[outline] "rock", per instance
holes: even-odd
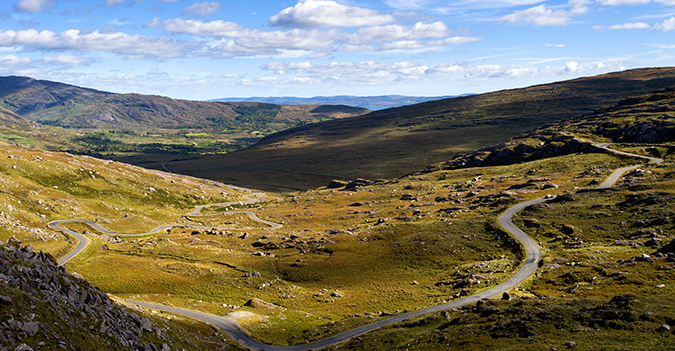
[[[400,200],[407,201],[417,201],[418,199],[418,198],[411,194],[405,194],[401,196]]]
[[[361,202],[356,202],[354,203],[353,203],[347,206],[353,207],[357,207],[362,206],[365,204]]]
[[[542,189],[546,190],[549,189],[557,189],[559,186],[553,183],[548,182],[543,185]]]
[[[659,248],[658,252],[663,253],[675,253],[675,239],[660,249]]]
[[[504,292],[502,295],[502,300],[509,301],[513,299],[513,296],[507,292]]]
[[[441,314],[441,316],[445,318],[446,320],[450,320],[451,318],[450,314],[446,311],[442,311]]]
[[[563,234],[569,235],[574,234],[576,228],[570,225],[563,225],[560,230]]]
[[[335,291],[330,294],[331,296],[340,298],[344,296],[340,293],[336,291]]]
[[[170,351],[170,346],[168,344],[164,343],[163,342],[161,351]]]
[[[39,331],[39,327],[37,323],[33,322],[24,322],[22,326],[22,327],[18,330],[24,332],[30,337],[34,336]]]
[[[344,191],[356,191],[364,187],[372,184],[374,182],[360,178],[357,178],[357,179],[349,183],[345,186]]]
[[[572,341],[568,341],[570,342],[565,343],[565,347],[566,346],[569,348],[574,348],[576,346],[576,342]]]
[[[667,332],[671,331],[671,327],[669,326],[670,325],[665,324],[661,325],[660,330],[663,331],[669,331]]]
[[[261,278],[261,274],[257,271],[252,271],[254,272],[248,272],[243,275],[243,277],[254,277]]]
[[[15,348],[14,351],[33,351],[35,350],[26,344],[24,343]]]
[[[11,305],[13,304],[13,300],[12,298],[8,296],[0,295],[0,304],[5,305]]]
[[[152,332],[153,328],[153,324],[150,320],[146,318],[142,318],[140,327],[145,331],[149,331]]]
[[[333,180],[327,185],[327,189],[335,189],[344,187],[349,184],[347,182],[339,180]]]

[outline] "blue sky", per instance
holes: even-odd
[[[0,75],[18,75],[63,82],[112,92],[166,95],[174,98],[202,100],[224,97],[270,96],[367,95],[395,94],[429,96],[475,93],[525,86],[633,68],[675,65],[675,0],[579,0],[557,1],[523,0],[448,0],[290,1],[264,0],[229,1],[151,0],[11,0],[0,3]]]

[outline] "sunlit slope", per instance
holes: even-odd
[[[212,157],[194,162],[188,161],[171,163],[170,167],[176,171],[263,189],[305,189],[328,184],[333,179],[351,179],[362,177],[370,179],[396,177],[422,168],[429,164],[448,160],[454,155],[506,140],[527,130],[584,113],[628,97],[643,94],[675,84],[675,68],[654,68],[633,70],[531,87],[436,101],[374,112],[363,116],[295,128],[269,136],[254,146],[241,151]]]
[[[138,233],[165,224],[174,224],[180,216],[193,210],[194,206],[198,205],[240,199],[242,190],[219,183],[144,169],[130,165],[88,157],[43,151],[36,148],[17,146],[0,140],[0,240],[5,240],[13,235],[39,249],[43,249],[59,258],[74,247],[73,239],[68,243],[63,235],[47,227],[47,222],[65,219],[90,219],[121,233]]]
[[[196,129],[210,129],[220,131],[224,129],[239,129],[252,130],[270,128],[279,130],[321,120],[356,116],[369,111],[365,109],[344,106],[335,106],[331,108],[323,108],[319,105],[294,106],[287,110],[280,105],[245,102],[210,102],[178,100],[162,96],[134,94],[118,94],[79,87],[62,83],[22,77],[10,77],[0,77],[0,106],[29,119],[45,124],[71,128],[107,128],[131,130],[191,128]]]

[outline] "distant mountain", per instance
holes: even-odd
[[[0,106],[23,117],[43,124],[71,128],[153,129],[179,129],[183,128],[225,130],[246,130],[269,129],[280,130],[322,120],[357,116],[369,112],[365,109],[346,106],[334,106],[326,107],[318,105],[286,107],[274,104],[251,102],[210,102],[177,100],[161,96],[134,94],[118,94],[89,89],[61,83],[22,77],[0,77]],[[268,128],[271,123],[276,125],[272,128]]]
[[[341,95],[337,96],[318,96],[309,98],[291,97],[262,97],[240,98],[225,98],[210,100],[210,101],[233,102],[259,102],[286,105],[318,104],[333,105],[345,105],[363,108],[371,110],[378,110],[420,103],[430,101],[450,98],[458,96],[438,96],[434,97],[412,96],[393,95],[373,96],[362,96]],[[466,94],[461,96],[466,96],[472,94]]]
[[[557,121],[568,119],[633,96],[645,94],[675,85],[675,67],[632,70],[530,87],[435,101],[373,112],[363,116],[308,125],[270,135],[251,147],[232,153],[212,156],[196,161],[171,162],[168,166],[174,171],[260,189],[306,189],[326,185],[333,179],[353,179],[357,177],[372,179],[397,177],[420,169],[428,165],[449,160],[455,155],[505,141],[526,131]]]

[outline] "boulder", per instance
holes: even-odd
[[[36,335],[39,330],[39,327],[37,323],[30,321],[32,322],[24,322],[21,328],[20,327],[20,331],[24,332],[30,337]]]

